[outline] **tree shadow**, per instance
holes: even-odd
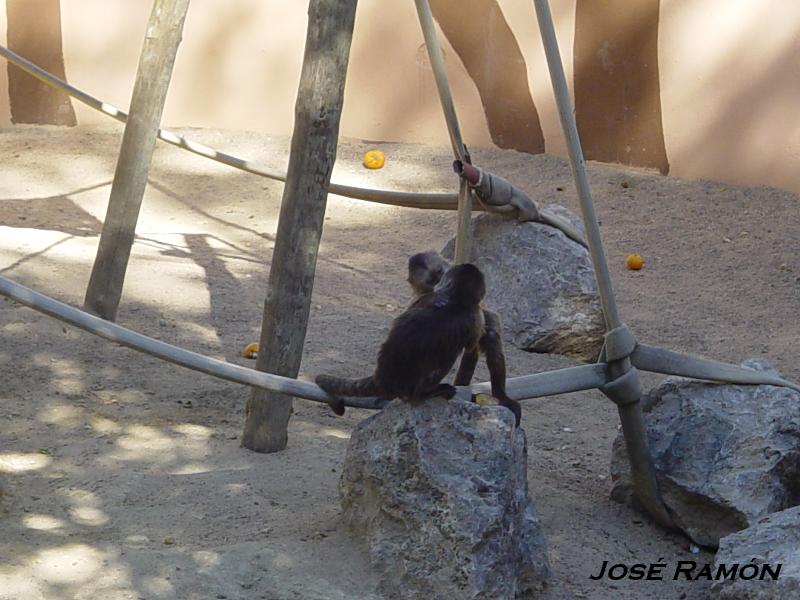
[[[102,227],[102,222],[78,205],[71,197],[78,194],[99,189],[110,184],[110,182],[103,182],[76,189],[67,193],[48,197],[26,198],[10,198],[0,199],[0,209],[3,213],[2,225],[9,227],[43,229],[58,231],[74,236],[89,236],[98,234]]]

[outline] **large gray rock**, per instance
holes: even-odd
[[[503,407],[478,405],[456,399],[446,401],[438,397],[415,406],[396,400],[381,412],[361,422],[351,436],[340,486],[345,522],[356,535],[366,540],[371,558],[382,580],[381,592],[388,598],[438,600],[466,599],[499,600],[530,597],[550,574],[541,524],[527,491],[527,449],[524,431],[513,426],[513,414]]]
[[[487,282],[487,306],[501,315],[509,341],[517,347],[530,352],[553,353],[574,357],[586,361],[595,361],[603,344],[604,324],[602,311],[590,256],[586,248],[568,238],[559,229],[537,222],[520,222],[484,212],[472,219],[473,242],[470,260],[484,272]],[[583,233],[582,221],[574,214],[559,205],[550,205],[543,210],[567,219]],[[441,253],[452,260],[455,240],[451,239]]]
[[[766,515],[800,504],[800,394],[787,388],[768,386],[723,385],[678,378],[667,378],[661,385],[643,397],[643,408],[648,438],[662,495],[678,526],[700,545],[715,547],[724,536],[750,526]],[[624,443],[620,434],[614,444],[611,467],[614,486],[611,496],[620,501],[631,501],[631,485]],[[741,364],[763,371],[772,370],[764,360],[750,360]]]
[[[794,600],[800,598],[800,506],[771,514],[751,527],[723,538],[716,557],[715,573],[723,564],[730,573],[733,565],[743,566],[751,563],[759,566],[758,575],[751,579],[743,579],[742,575],[748,578],[752,575],[753,568],[749,567],[735,579],[719,580],[712,585],[713,596],[720,600]],[[761,579],[764,569],[763,565],[769,565],[773,573],[780,564],[777,580],[767,574]]]

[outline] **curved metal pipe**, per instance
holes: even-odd
[[[771,385],[789,388],[800,393],[800,386],[784,379],[767,373],[748,368],[691,355],[687,355],[666,349],[638,343],[630,357],[632,364],[640,369],[659,373],[733,384],[762,385]]]
[[[328,188],[329,192],[345,197],[387,205],[429,210],[459,210],[459,194],[455,193],[411,192],[365,188],[331,182]],[[82,103],[123,123],[127,122],[127,113],[84,92],[49,73],[0,44],[0,55],[42,82],[50,86],[61,90]],[[285,182],[286,174],[282,172],[271,170],[247,160],[222,152],[198,142],[186,138],[161,127],[158,131],[158,138],[167,143],[233,168],[276,181]],[[571,225],[558,217],[543,211],[541,215],[541,221],[562,230],[568,237],[585,246],[585,240]],[[481,203],[471,208],[478,211],[487,210]]]
[[[254,370],[202,355],[141,334],[53,299],[0,275],[0,293],[28,307],[108,340],[169,362],[223,379],[317,402],[328,403],[333,399],[316,384]],[[347,399],[346,405],[361,408],[378,408],[377,399],[371,398]]]
[[[509,397],[515,400],[523,400],[598,388],[607,383],[606,364],[602,363],[594,363],[595,364],[582,365],[523,376],[510,378],[506,382],[506,390]],[[471,386],[473,392],[491,394],[491,386],[489,382],[483,382]]]
[[[184,349],[136,332],[63,303],[24,286],[0,275],[0,294],[32,309],[108,340],[177,365],[240,384],[256,387],[321,403],[329,403],[333,398],[314,383],[267,373],[233,364]],[[519,400],[594,388],[605,383],[604,364],[591,364],[513,378],[507,380],[507,391],[510,397]],[[388,402],[381,398],[345,398],[345,404],[351,407],[369,409],[382,409]],[[488,381],[471,386],[458,388],[459,397],[468,398],[474,393],[490,393],[491,387]]]
[[[332,193],[347,197],[385,204],[427,209],[455,210],[458,206],[458,195],[454,193],[422,193],[372,189],[331,183],[328,189]],[[49,73],[0,44],[0,55],[35,78],[50,86],[61,90],[82,103],[123,123],[127,122],[127,113],[86,93]],[[158,138],[170,144],[237,169],[277,181],[286,182],[286,173],[267,169],[252,162],[214,149],[201,143],[190,140],[166,129],[159,129]]]

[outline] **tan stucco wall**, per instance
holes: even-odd
[[[662,0],[660,40],[661,87],[665,136],[673,175],[719,179],[736,183],[763,183],[800,192],[800,71],[800,2],[779,0]]]
[[[5,61],[0,60],[0,127],[4,127],[10,125],[10,112],[8,92],[8,83],[7,70]],[[0,8],[3,8],[0,12],[0,44],[7,47],[6,35],[7,27],[6,14],[4,2],[0,0]]]
[[[305,37],[306,2],[264,2],[260,0],[198,0],[190,8],[163,119],[166,126],[188,126],[259,130],[276,134],[291,134],[294,103]],[[393,3],[390,16],[385,2],[361,2],[358,9],[341,131],[344,136],[395,141],[447,144],[447,135],[412,1]],[[126,2],[102,0],[61,0],[65,61],[69,82],[120,108],[127,108],[134,80],[140,46],[151,2]],[[550,91],[531,4],[517,0],[499,2],[526,56],[533,95],[548,123],[543,125],[546,134],[558,131],[554,113],[549,103]],[[443,48],[465,138],[471,145],[492,145],[478,93],[453,48],[442,35]],[[554,10],[559,18],[566,59],[571,60],[573,2],[561,2]],[[74,102],[79,123],[107,122],[107,118]],[[0,114],[0,126],[10,125],[7,109]],[[553,148],[562,144],[555,138]],[[6,93],[0,95],[7,104]]]
[[[800,121],[796,117],[800,93],[800,3],[779,0],[661,0],[658,48],[664,139],[671,175],[711,178],[738,183],[775,185],[800,192]],[[165,125],[258,130],[275,134],[291,134],[293,108],[305,34],[306,2],[264,2],[260,0],[195,0],[190,9],[164,116]],[[412,0],[393,3],[362,0],[359,5],[341,128],[341,135],[365,139],[447,144],[447,136]],[[127,108],[135,75],[139,49],[151,2],[112,0],[61,0],[66,71],[70,82],[113,104]],[[539,116],[547,152],[564,155],[564,147],[531,0],[498,0],[502,13],[515,36],[526,64],[529,90]],[[443,48],[466,141],[475,147],[492,143],[478,92],[456,52],[442,36]],[[568,79],[572,81],[576,0],[551,0]],[[0,70],[0,126],[10,125],[4,64]],[[107,118],[75,103],[79,123],[105,122]],[[5,39],[5,9],[0,16],[0,41]]]
[[[264,2],[260,0],[201,0],[190,7],[163,119],[168,126],[188,126],[259,130],[275,134],[291,134],[293,111],[305,38],[306,4],[301,2]],[[344,136],[377,139],[426,142],[446,142],[446,133],[412,1],[395,3],[391,18],[387,18],[385,3],[362,2],[359,7],[352,51],[341,131]],[[70,81],[115,105],[127,107],[136,71],[140,43],[148,15],[149,2],[124,3],[99,0],[62,0],[65,58]],[[453,90],[464,116],[465,135],[479,145],[491,144],[477,93],[454,52],[445,42],[444,49],[448,62]],[[89,36],[85,30],[85,14],[102,14],[103,28]],[[81,123],[100,122],[106,118],[82,107],[77,114]]]

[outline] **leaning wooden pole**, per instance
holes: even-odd
[[[318,250],[326,208],[327,192],[336,155],[338,134],[345,82],[356,9],[356,0],[310,0],[307,37],[295,110],[295,120],[286,183],[284,189],[264,309],[257,370],[295,378],[299,370],[305,339]],[[292,408],[292,399],[264,390],[254,389],[247,404],[242,446],[258,452],[276,452],[285,448],[287,441],[287,427]]]
[[[463,141],[447,76],[444,58],[438,39],[430,6],[428,0],[415,0],[419,19],[447,126],[455,159],[467,163],[471,162]],[[472,241],[471,219],[472,203],[472,192],[464,178],[459,178],[458,212],[454,259],[457,264],[469,262],[470,258]]]
[[[86,293],[84,304],[86,310],[113,321],[116,317],[128,262],[135,235],[135,231],[168,88],[190,0],[155,0],[147,26],[130,106],[130,113],[126,124],[98,249]]]

